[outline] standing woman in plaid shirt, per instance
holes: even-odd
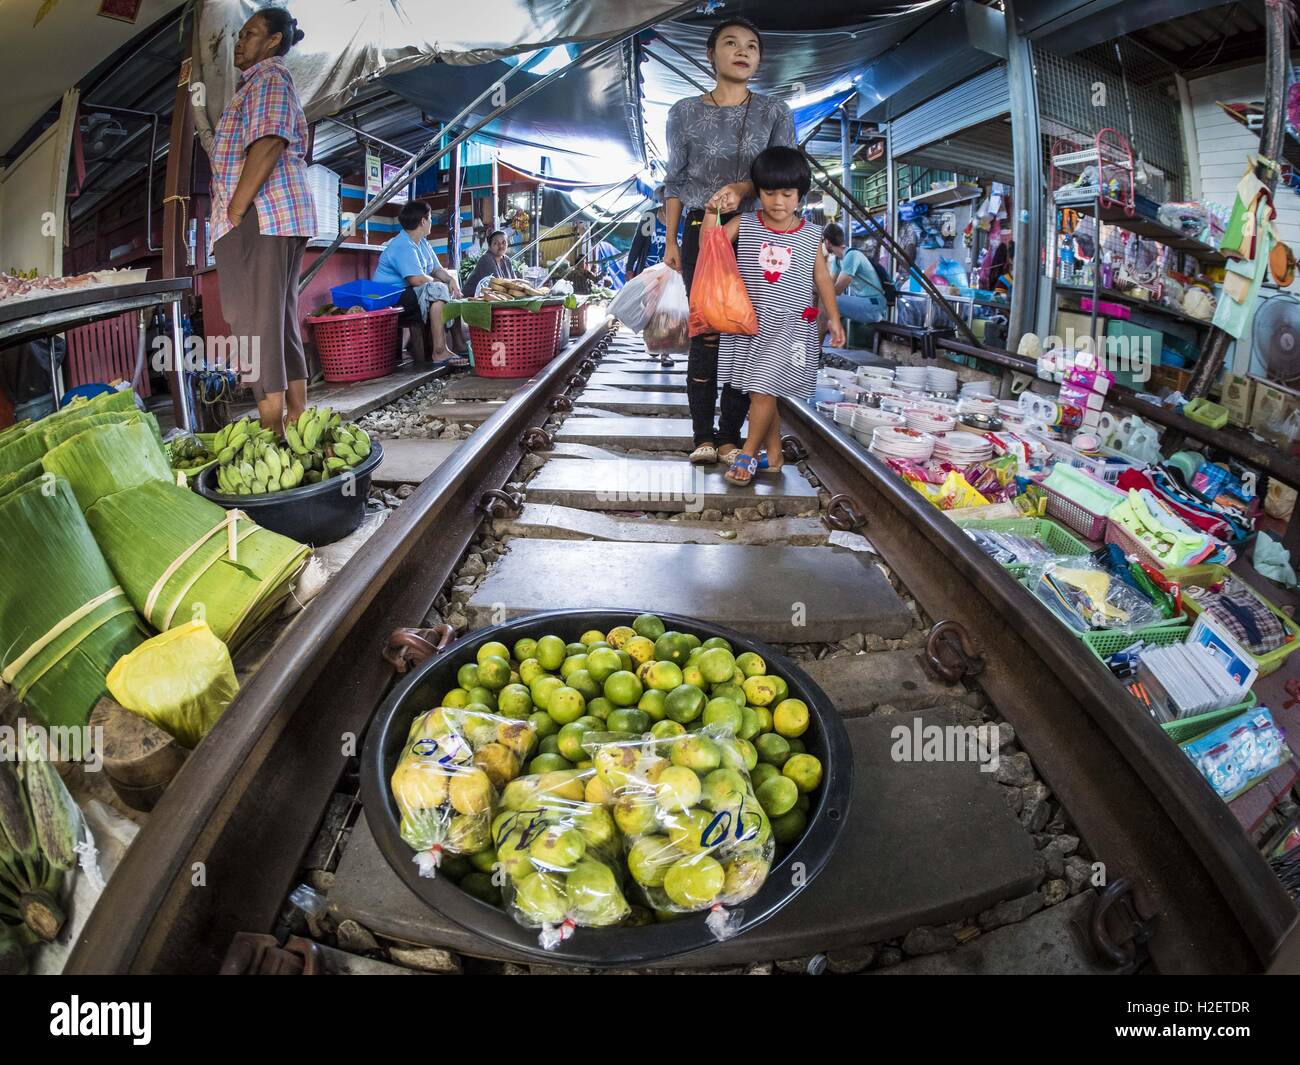
[[[284,9],[268,8],[256,12],[242,27],[234,51],[234,63],[241,73],[236,92],[220,117],[209,152],[212,165],[211,235],[222,295],[222,310],[236,336],[248,336],[258,354],[244,382],[253,387],[262,426],[283,434],[285,418],[294,419],[305,409],[307,368],[301,337],[298,309],[298,277],[307,240],[316,233],[316,220],[304,156],[309,127],[283,57],[304,35]]]

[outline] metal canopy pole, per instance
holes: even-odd
[[[1031,46],[1029,38],[1017,33],[1013,0],[1007,0],[1005,9],[1008,53],[1008,74],[1012,127],[1014,187],[1012,205],[1016,215],[1011,229],[1016,243],[1012,264],[1014,283],[1008,317],[1008,345],[1019,342],[1019,337],[1034,330],[1041,280],[1041,245],[1043,234],[1043,205],[1045,190],[1042,168],[1042,142]],[[1099,226],[1096,240],[1100,243]]]
[[[1289,55],[1289,4],[1284,0],[1267,0],[1265,15],[1266,38],[1265,92],[1259,154],[1261,158],[1275,164],[1281,157],[1285,127],[1284,100],[1287,90]],[[1219,327],[1212,326],[1195,367],[1190,385],[1185,395],[1188,400],[1205,396],[1218,377],[1228,349],[1234,338]],[[1255,175],[1266,187],[1271,198],[1276,186],[1278,169],[1261,161],[1255,165]]]
[[[544,238],[547,234],[552,233],[575,218],[579,214],[593,206],[613,191],[626,189],[638,179],[639,175],[634,175],[621,184],[612,186],[603,193],[585,205],[580,206],[559,222],[539,232],[537,236],[527,244],[520,248],[516,255],[522,255],[529,251]]]
[[[852,189],[851,168],[851,156],[850,125],[847,106],[841,106],[840,113],[840,131],[841,175],[847,187]],[[847,248],[852,248],[852,219],[846,206],[841,209],[840,222],[845,234]]]
[[[671,20],[695,9],[698,0],[687,0],[665,14],[645,20],[621,35],[595,47],[548,74],[486,115],[482,120],[465,130],[423,162],[419,162],[420,157],[432,150],[439,137],[425,143],[411,161],[403,167],[355,219],[354,223],[363,222],[379,208],[387,203],[395,191],[434,165],[449,152],[534,94],[563,77],[570,71],[617,48],[638,34],[662,22]],[[515,66],[482,93],[442,129],[447,130],[460,123],[481,103],[497,92],[498,88],[520,67]],[[300,277],[299,290],[303,291],[328,258],[344,243],[345,235],[341,232],[319,255],[308,270]]]

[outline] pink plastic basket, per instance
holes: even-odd
[[[1166,566],[1153,553],[1127,531],[1120,523],[1107,519],[1105,534],[1105,543],[1117,546],[1127,555],[1131,555],[1158,570],[1163,570]]]

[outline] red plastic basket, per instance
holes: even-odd
[[[498,378],[518,378],[529,377],[545,366],[555,355],[562,308],[558,305],[542,306],[537,312],[523,308],[493,307],[492,329],[487,331],[471,326],[469,331],[473,358],[474,373],[479,376]]]
[[[1126,555],[1132,555],[1158,570],[1163,570],[1167,565],[1138,540],[1134,537],[1119,523],[1108,519],[1106,524],[1105,543],[1117,545]]]
[[[397,333],[400,308],[394,307],[372,312],[310,318],[325,380],[331,382],[352,382],[384,376],[395,371],[397,360]]]
[[[581,336],[587,331],[588,305],[583,303],[571,312],[570,337],[577,337]]]

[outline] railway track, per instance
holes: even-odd
[[[1134,966],[1147,958],[1161,972],[1251,972],[1265,969],[1296,917],[1295,906],[1248,838],[1159,727],[1134,712],[1122,687],[1053,618],[937,511],[806,406],[783,403],[787,469],[744,492],[689,467],[683,368],[665,371],[646,358],[635,336],[590,330],[508,400],[410,495],[310,607],[290,624],[204,744],[190,758],[113,876],[68,963],[70,972],[215,972],[238,933],[274,933],[305,864],[330,873],[329,908],[383,936],[504,960],[522,960],[425,910],[383,864],[356,803],[356,762],[367,723],[394,678],[383,652],[394,629],[447,619],[477,628],[536,610],[598,606],[669,611],[716,621],[782,647],[820,682],[846,717],[856,756],[852,823],[826,873],[767,924],[697,956],[702,966],[796,957],[826,949],[895,940],[919,925],[957,938],[1034,909],[1033,899],[1096,890],[1102,910],[1092,944],[1110,964]],[[990,724],[1013,743],[996,775],[972,765],[902,764],[890,755],[892,730],[920,711],[927,723]],[[1058,841],[1082,837],[1078,853]]]

